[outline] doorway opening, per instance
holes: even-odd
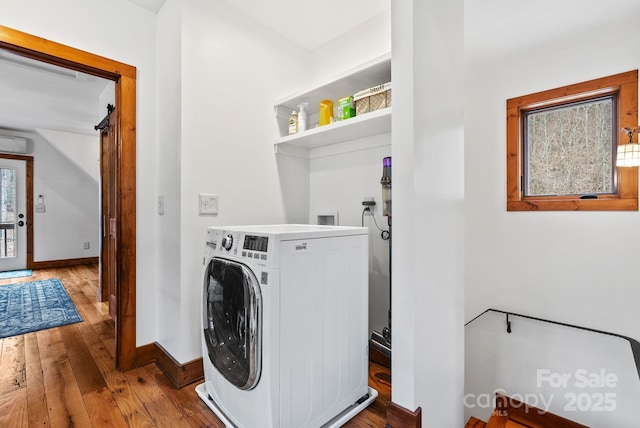
[[[114,168],[116,203],[116,210],[114,214],[114,224],[110,226],[115,237],[115,249],[116,259],[110,261],[118,287],[115,299],[116,307],[115,330],[116,352],[115,364],[117,369],[125,371],[135,368],[136,364],[136,163],[136,68],[132,66],[57,43],[0,25],[0,48],[25,57],[114,81],[117,112],[114,119],[114,131],[116,135]]]

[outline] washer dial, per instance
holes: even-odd
[[[222,240],[222,246],[225,250],[230,251],[233,245],[233,237],[231,234],[227,234],[229,235],[224,236]]]

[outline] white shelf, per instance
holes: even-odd
[[[311,149],[357,139],[389,132],[391,131],[391,121],[392,107],[389,107],[341,121],[338,121],[325,126],[319,127],[284,137],[278,138],[275,143],[276,147],[282,145],[294,146],[300,148]]]
[[[319,110],[319,102],[324,99],[329,99],[335,102],[341,98],[371,87],[390,82],[391,78],[391,54],[388,53],[344,72],[325,81],[319,83],[308,90],[295,93],[276,101],[274,107],[280,135],[276,140],[274,146],[277,153],[284,153],[304,156],[310,150],[389,132],[391,131],[391,107],[375,111],[320,127],[315,127]],[[302,102],[309,102],[308,119],[311,129],[287,136],[289,115]]]

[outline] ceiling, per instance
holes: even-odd
[[[491,61],[500,56],[507,56],[516,51],[524,49],[554,50],[558,51],[596,39],[603,39],[608,35],[638,25],[636,17],[640,15],[640,0],[615,0],[611,1],[593,0],[547,0],[525,1],[503,0],[464,0],[465,58],[467,62],[478,60]]]
[[[100,96],[108,90],[114,90],[114,83],[105,79],[55,66],[0,50],[0,129],[23,131],[33,131],[39,128],[52,129],[83,134],[95,133],[94,127],[106,114],[106,104],[103,109],[99,104]],[[108,99],[114,99],[112,94]],[[6,135],[11,133],[1,132]]]
[[[320,2],[300,0],[222,0],[233,8],[266,27],[306,49],[313,50],[364,22],[389,9],[391,4],[391,0],[324,0]],[[127,0],[155,13],[159,11],[167,0]]]
[[[316,1],[294,0],[223,0],[228,4],[240,12],[287,39],[309,50],[314,50],[390,8],[391,0],[326,0]]]
[[[159,11],[166,1],[167,0],[129,0],[130,2],[138,5],[152,12],[156,13]]]

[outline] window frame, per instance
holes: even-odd
[[[581,199],[579,195],[545,196],[524,196],[524,185],[523,181],[525,160],[523,113],[544,108],[555,107],[610,95],[618,97],[613,127],[618,137],[618,144],[626,144],[627,136],[621,131],[624,127],[638,127],[638,70],[627,72],[531,94],[507,100],[507,211],[538,211],[615,210],[638,211],[638,167],[615,167],[615,149],[613,159],[615,171],[615,194],[599,194],[596,199]]]

